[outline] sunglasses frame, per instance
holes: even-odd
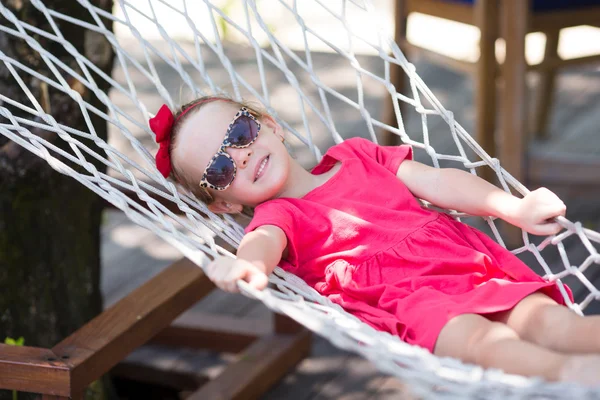
[[[202,176],[200,183],[199,182],[200,187],[209,188],[220,191],[226,190],[231,185],[235,179],[237,171],[237,166],[233,158],[224,150],[228,147],[237,148],[246,148],[253,144],[257,139],[261,129],[261,125],[257,118],[245,107],[241,107],[234,117],[232,121],[229,125],[226,132],[225,138],[216,154],[212,158],[207,165]],[[226,186],[216,186],[207,181],[207,173],[209,168],[212,164],[221,154],[230,159],[234,168],[232,179]],[[232,128],[238,119],[243,116],[245,116],[256,122],[257,128],[256,137],[247,144],[242,146],[235,145],[229,142],[229,136]]]

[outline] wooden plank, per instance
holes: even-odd
[[[243,315],[232,315],[223,313],[219,314],[214,314],[208,313],[199,308],[195,308],[185,312],[174,321],[172,325],[193,328],[222,330],[224,332],[235,332],[241,334],[252,336],[260,336],[272,333],[272,328],[273,324],[270,317],[264,318],[255,318],[249,317],[239,318]],[[265,306],[259,302],[258,304]]]
[[[164,329],[151,339],[152,344],[168,346],[181,346],[198,349],[210,349],[219,352],[231,352],[236,353],[241,351],[261,336],[270,334],[269,326],[265,326],[260,320],[252,320],[248,318],[239,318],[220,315],[201,315],[197,312],[194,316],[196,320],[193,324],[178,322]]]
[[[209,380],[214,379],[224,371],[231,362],[235,361],[236,355],[229,353],[220,353],[204,350],[200,350],[186,349],[186,352],[179,353],[172,366],[172,370],[184,373],[192,373]]]
[[[579,9],[542,12],[535,13],[532,17],[530,31],[534,32],[541,31],[546,31],[560,29],[573,26],[586,25],[596,25],[600,24],[600,7],[596,6],[592,6],[590,7],[583,7]]]
[[[71,395],[70,386],[70,370],[63,360],[49,349],[23,346],[12,346],[0,344],[0,388],[4,389],[46,394],[60,396],[67,396]]]
[[[194,374],[175,371],[167,371],[149,366],[135,363],[122,362],[116,365],[111,371],[111,375],[139,382],[150,384],[154,384],[158,383],[164,386],[175,389],[179,391],[186,390],[190,390],[194,391],[207,382],[207,379]]]
[[[568,59],[562,59],[558,57],[543,62],[539,64],[528,66],[527,67],[528,70],[537,70],[541,71],[552,70],[558,68],[572,67],[585,64],[595,63],[600,60],[600,54],[591,55]]]
[[[310,341],[311,335],[309,331],[305,330],[295,335],[270,335],[258,340],[239,356],[237,361],[228,366],[224,372],[190,396],[188,400],[223,399],[256,399],[308,354],[310,347]]]
[[[156,346],[149,344],[145,344],[142,346],[137,348],[133,351],[123,360],[119,363],[124,363],[142,365],[155,369],[162,370],[173,370],[177,359],[182,353],[191,351],[189,349],[169,348],[168,347]]]
[[[529,180],[543,185],[548,183],[559,184],[584,185],[596,186],[600,185],[600,156],[586,156],[579,154],[563,154],[549,153],[533,149],[529,151],[528,174]]]
[[[187,259],[182,259],[130,294],[51,349],[60,357],[69,357],[68,364],[72,369],[73,386],[76,391],[81,389],[98,377],[105,373],[134,349],[147,341],[167,326],[178,315],[197,301],[215,287],[197,266]]]
[[[294,334],[300,332],[305,328],[300,324],[283,314],[277,313],[273,313],[274,325],[274,329],[275,333],[286,334]]]
[[[470,4],[437,0],[406,0],[407,13],[417,12],[445,19],[447,19],[472,25],[474,24],[473,8]]]
[[[286,376],[270,390],[261,397],[261,400],[277,400],[281,399],[292,400],[308,400],[320,392],[321,388],[337,375],[343,369],[343,365],[349,363],[353,362],[359,357],[336,347],[326,339],[320,336],[315,335],[314,337],[310,355],[299,363],[297,367]]]

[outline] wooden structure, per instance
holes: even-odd
[[[431,60],[475,76],[475,87],[476,123],[474,131],[475,139],[487,153],[500,159],[504,168],[521,182],[538,182],[551,180],[557,172],[565,177],[577,175],[582,183],[600,184],[597,172],[600,168],[600,159],[581,160],[575,157],[549,158],[527,153],[527,102],[525,75],[528,70],[538,70],[541,76],[532,127],[532,131],[540,138],[546,131],[557,69],[563,66],[600,61],[600,54],[564,60],[559,57],[557,52],[560,29],[581,25],[591,25],[600,26],[600,1],[595,5],[583,4],[557,9],[535,10],[531,0],[476,0],[470,1],[446,0],[395,0],[396,19],[395,40],[409,58],[411,53],[418,51]],[[415,12],[477,26],[481,32],[479,60],[475,63],[457,60],[416,46],[406,40],[406,27],[408,14]],[[547,37],[544,59],[539,65],[527,65],[525,58],[525,35],[530,32],[543,32]],[[503,78],[504,89],[500,97],[501,107],[499,136],[495,138],[496,124],[496,78],[499,74]],[[497,64],[495,53],[496,38],[505,38],[506,48],[506,58],[500,69]],[[404,74],[394,65],[391,76],[392,82],[400,93],[403,87]],[[391,125],[396,123],[393,109],[387,104],[385,122]],[[393,140],[391,133],[383,139],[389,143]]]
[[[286,317],[274,313],[274,333],[262,335],[264,329],[253,329],[252,322],[220,316],[207,316],[200,326],[169,325],[177,316],[200,300],[213,290],[214,286],[198,266],[186,259],[181,259],[118,302],[52,348],[19,347],[0,345],[0,388],[38,393],[46,400],[80,399],[88,385],[107,372],[134,349],[148,342],[171,346],[181,346],[193,348],[207,348],[222,352],[241,353],[235,362],[231,363],[218,377],[203,385],[187,398],[192,399],[256,399],[274,384],[308,354],[311,341],[310,332]]]

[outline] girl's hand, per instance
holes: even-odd
[[[552,220],[558,216],[564,216],[566,211],[566,206],[554,193],[544,187],[531,192],[518,202],[514,215],[514,224],[532,234],[539,235],[552,235],[558,233],[562,227],[557,223]]]
[[[206,269],[207,276],[216,286],[225,291],[233,293],[239,292],[236,282],[241,279],[247,282],[253,287],[260,290],[264,289],[268,283],[268,279],[265,273],[258,268],[254,264],[242,259],[235,259],[223,256],[216,259],[209,264]]]

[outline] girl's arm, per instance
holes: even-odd
[[[219,257],[209,264],[206,269],[208,277],[220,288],[229,292],[238,292],[236,282],[241,279],[258,289],[264,289],[268,282],[267,276],[271,273],[280,261],[284,254],[287,246],[287,239],[283,230],[277,226],[269,225],[264,225],[251,232],[247,233],[243,238],[238,249],[236,259],[228,257]]]
[[[270,275],[280,261],[287,246],[287,239],[283,230],[277,226],[271,225],[263,225],[253,231],[246,234],[243,238],[238,248],[237,254],[237,258],[243,260],[250,262],[266,275]]]
[[[563,202],[549,190],[542,188],[530,193],[522,199],[516,197],[478,177],[465,171],[451,168],[434,168],[415,161],[405,160],[401,164],[396,174],[414,195],[443,208],[458,210],[476,216],[492,216],[501,218],[534,234],[547,235],[554,234],[561,229],[560,225],[547,221],[559,215],[564,215],[566,208]]]

